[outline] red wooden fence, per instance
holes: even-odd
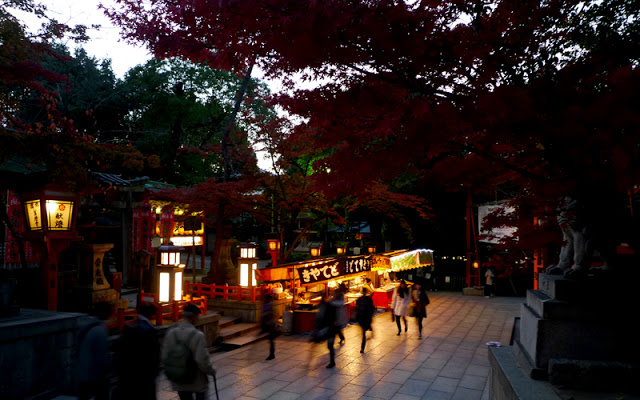
[[[151,322],[158,326],[163,324],[167,320],[175,322],[182,318],[182,314],[185,306],[189,304],[194,304],[199,307],[202,313],[206,315],[207,305],[207,296],[193,297],[189,295],[187,299],[168,303],[159,303],[157,300],[157,294],[153,293],[146,293],[142,292],[141,297],[142,301],[151,302],[156,306],[156,315],[151,318]],[[132,324],[137,320],[137,311],[134,309],[127,309],[119,308],[110,318],[107,327],[111,329],[114,328],[122,332],[125,326]]]

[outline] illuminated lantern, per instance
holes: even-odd
[[[272,266],[276,266],[277,264],[277,260],[280,249],[280,241],[277,239],[267,239],[267,243],[268,251],[272,258]]]
[[[267,239],[268,250],[271,251],[279,251],[280,249],[280,241],[277,239]]]
[[[180,256],[184,248],[171,245],[161,245],[158,249],[160,256],[160,263],[157,267],[158,297],[158,302],[164,302],[179,301],[182,299],[183,275],[185,265],[180,263]]]
[[[311,257],[314,258],[320,257],[321,253],[322,245],[322,243],[317,242],[319,243],[310,243],[310,247],[309,245]]]
[[[372,254],[376,252],[376,248],[378,247],[374,244],[367,246],[368,252],[368,253]]]
[[[338,255],[342,255],[346,254],[347,248],[347,246],[339,246],[335,248]]]
[[[47,293],[47,310],[57,310],[58,268],[57,264],[61,253],[75,236],[75,217],[77,212],[78,194],[48,189],[22,194],[22,198],[26,228],[24,235],[25,240],[31,240],[43,246],[41,251],[42,277],[44,287]]]
[[[238,260],[239,268],[239,278],[240,286],[246,287],[251,286],[251,287],[256,286],[255,271],[257,268],[257,263],[258,259],[256,255],[258,246],[252,243],[242,243],[239,245],[240,251],[240,256]]]
[[[72,194],[47,190],[34,194],[28,194],[24,196],[24,203],[27,232],[54,233],[50,238],[59,237],[68,237],[65,233],[71,232],[74,227],[76,196]],[[63,233],[57,236],[55,233]]]

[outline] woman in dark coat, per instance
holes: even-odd
[[[419,331],[419,339],[423,338],[422,337],[422,325],[423,319],[427,317],[426,307],[430,302],[428,296],[424,287],[420,284],[416,283],[413,290],[412,295],[413,300],[414,304],[414,311],[413,316],[416,317]]]
[[[366,342],[366,333],[369,329],[373,333],[371,325],[374,312],[375,308],[372,299],[368,294],[367,288],[363,288],[362,295],[356,302],[356,311],[357,319],[362,331],[362,340],[361,349],[360,353],[364,353]]]

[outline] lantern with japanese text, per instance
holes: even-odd
[[[36,192],[23,195],[23,202],[25,210],[26,226],[27,232],[25,237],[40,237],[45,234],[50,238],[71,238],[75,225],[75,210],[77,202],[77,194],[47,190]]]
[[[42,244],[41,259],[43,283],[46,293],[46,308],[50,310],[57,310],[58,264],[60,253],[69,246],[70,242],[75,236],[75,224],[78,200],[78,194],[57,190],[47,187],[42,190],[26,193],[21,196],[24,209],[26,228],[23,238]]]

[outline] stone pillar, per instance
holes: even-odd
[[[113,248],[113,244],[103,244],[81,243],[76,246],[79,251],[80,269],[78,287],[76,288],[77,298],[80,301],[79,310],[90,309],[92,305],[101,302],[105,302],[114,303],[114,308],[127,307],[116,303],[119,302],[119,293],[111,287],[105,276],[103,268],[103,259],[106,252]]]

